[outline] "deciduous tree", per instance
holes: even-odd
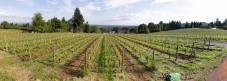
[[[42,14],[38,12],[37,14],[36,12],[32,18],[32,24],[33,26],[32,25],[32,30],[38,32],[47,32],[48,30],[46,22],[43,20]]]
[[[10,28],[10,24],[6,21],[3,21],[1,24],[2,28],[5,29],[9,29]]]

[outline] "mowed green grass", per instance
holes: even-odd
[[[31,80],[33,81],[38,80],[47,81],[56,80],[60,80],[60,76],[59,75],[61,71],[60,69],[43,65],[43,64],[36,62],[29,62],[31,61],[25,62],[21,62],[17,56],[12,56],[14,55],[1,51],[0,52],[0,81],[16,81],[14,80],[21,81],[27,81]]]
[[[189,28],[185,29],[181,29],[168,31],[158,32],[152,33],[148,35],[155,36],[167,37],[174,38],[184,38],[182,39],[187,38],[192,39],[207,40],[209,39],[217,41],[227,42],[227,30],[217,29],[212,29],[196,28]]]
[[[3,51],[5,50],[0,50],[0,81],[39,81],[62,81],[63,79],[61,75],[64,69],[59,67],[54,67],[41,63],[40,62],[40,61],[33,60],[27,61],[21,61],[19,56]],[[47,34],[39,33],[35,33],[31,34],[27,33],[22,33],[22,31],[18,30],[6,29],[8,30],[0,29],[0,38],[3,38],[1,39],[0,40],[1,44],[5,45],[4,44],[5,40],[13,41],[20,40],[26,40],[27,38],[31,38],[37,36],[42,36],[55,35],[60,37],[66,35],[76,35],[73,33],[45,33]],[[74,77],[70,77],[68,78],[63,78],[66,79],[70,79],[68,80],[74,79]],[[18,35],[20,36],[17,36]]]
[[[0,29],[0,34],[11,34],[15,33],[13,34],[17,33],[21,33],[23,31],[19,30],[9,29]]]
[[[0,50],[0,81],[35,81],[39,80],[44,81],[53,81],[57,80],[57,81],[61,80],[60,74],[62,71],[62,69],[57,68],[44,65],[41,63],[34,61],[27,61],[23,62],[15,55],[9,53],[2,50]],[[22,31],[18,30],[9,29],[5,30],[6,29],[0,29],[0,34],[3,36],[9,34],[13,35],[15,34],[22,33]]]
[[[15,79],[10,76],[10,75],[5,72],[4,71],[3,67],[5,66],[5,62],[6,64],[9,60],[6,59],[9,57],[11,57],[11,55],[5,52],[1,51],[0,52],[0,78],[1,76],[0,81],[14,81]]]

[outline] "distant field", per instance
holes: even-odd
[[[190,28],[186,29],[182,29],[167,31],[155,33],[151,33],[153,34],[166,35],[226,35],[227,34],[226,30],[218,29],[209,29],[195,28]]]
[[[159,32],[150,34],[150,35],[164,37],[180,38],[198,39],[203,40],[211,38],[211,40],[222,41],[226,41],[227,39],[227,34],[226,30],[218,29],[207,29],[195,28],[192,28],[188,29],[181,29],[169,31]]]
[[[7,29],[8,30],[4,29],[0,29],[0,33],[2,34],[6,33],[4,34],[15,33],[21,33],[23,31],[19,30]]]
[[[35,80],[49,81],[58,80],[58,81],[65,80],[105,80],[124,81],[143,80],[141,81],[150,80],[162,80],[162,73],[171,72],[177,72],[182,75],[181,80],[203,80],[217,64],[223,58],[227,55],[226,48],[223,46],[216,45],[214,41],[227,41],[227,33],[225,30],[201,29],[195,29],[182,29],[162,32],[147,34],[88,34],[78,33],[79,34],[72,33],[22,33],[18,30],[0,30],[0,76],[0,80]],[[83,76],[87,75],[83,78],[78,78]]]

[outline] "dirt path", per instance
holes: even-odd
[[[222,63],[221,61],[220,63],[216,69],[212,71],[212,72],[206,79],[206,81],[227,81],[227,59],[226,57],[223,61],[222,59]]]
[[[214,41],[211,41],[211,45],[214,44],[212,45],[217,45],[227,47],[227,42]]]
[[[227,57],[225,58],[218,64],[217,68],[212,71],[208,76],[206,79],[206,81],[227,81]],[[227,48],[227,43],[225,42],[211,41],[211,44],[223,46],[226,48]]]
[[[77,72],[78,74],[79,72],[82,68],[80,67],[84,66],[85,60],[85,53],[87,53],[90,49],[92,46],[93,44],[94,46],[95,41],[99,39],[97,38],[91,42],[82,53],[79,54],[73,58],[69,65],[68,64],[64,70],[61,75],[63,76],[61,77],[65,77],[69,75],[74,76],[76,76]]]

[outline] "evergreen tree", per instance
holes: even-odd
[[[220,22],[219,18],[217,18],[215,24],[218,28],[221,28],[222,27],[221,20]]]
[[[213,28],[214,26],[215,28],[215,26],[214,22],[211,22],[207,25]]]
[[[90,31],[90,29],[88,21],[85,23],[85,25],[84,32],[87,33],[91,32]]]
[[[163,21],[160,21],[158,25],[159,28],[158,31],[163,31]]]
[[[150,31],[151,32],[155,32],[156,31],[155,28],[155,24],[153,22],[149,22],[151,23],[148,23],[148,27]]]
[[[222,22],[223,26],[226,26],[227,24],[227,19],[225,19],[223,23]]]
[[[180,29],[181,27],[181,22],[180,21],[176,21],[175,25],[176,27],[176,29]]]
[[[199,27],[202,27],[202,22],[199,22]]]
[[[146,24],[140,24],[138,28],[138,33],[149,33],[150,32],[149,29]]]
[[[195,24],[194,26],[194,22],[191,22],[191,23],[190,27],[193,28],[194,28]]]
[[[129,32],[130,30],[130,33],[137,33],[136,30],[136,28],[130,28]]]
[[[29,23],[25,23],[27,24],[23,24],[22,27],[29,28],[30,27]]]
[[[185,28],[189,28],[190,26],[188,22],[185,23]]]
[[[150,31],[148,27],[147,26],[146,24],[145,26],[145,30],[144,28],[145,32],[143,32],[147,34],[150,33]]]
[[[79,33],[83,32],[84,28],[83,22],[84,24],[84,19],[79,9],[80,8],[76,8],[73,16],[71,20],[72,20],[73,33],[74,32],[75,34],[76,32]]]
[[[115,33],[119,33],[119,28],[118,27],[114,27],[112,31],[115,31]]]
[[[61,20],[61,29],[62,27],[61,31],[65,32],[69,30],[69,24],[65,19],[65,18],[64,16]]]
[[[50,30],[48,31],[53,32],[58,32],[62,29],[61,22],[57,17],[56,17],[52,18],[52,19],[48,21],[48,24],[50,28],[49,27]]]
[[[90,32],[93,33],[101,33],[100,27],[95,25],[91,27]]]

